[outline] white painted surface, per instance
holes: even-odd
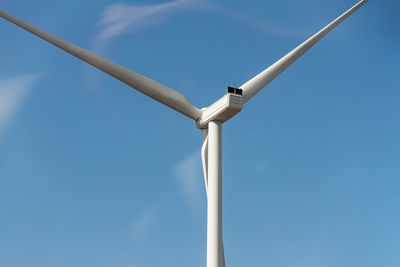
[[[207,223],[207,267],[223,267],[222,246],[222,159],[222,125],[218,122],[210,122],[208,129],[208,186]]]

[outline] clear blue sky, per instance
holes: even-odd
[[[158,267],[205,267],[206,229],[206,202],[200,159],[201,133],[190,120],[0,18],[0,267]],[[400,35],[399,2],[372,0],[332,32],[251,101],[240,114],[223,126],[223,175],[224,239],[227,266],[322,267],[400,267],[400,90]],[[224,94],[228,84],[240,85],[274,62],[357,2],[352,0],[256,1],[112,1],[108,0],[66,1],[43,0],[23,1],[0,0],[0,8],[36,26],[178,90],[199,107],[207,106]]]

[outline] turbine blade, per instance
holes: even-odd
[[[42,30],[4,12],[5,11],[0,10],[0,16],[9,21],[39,37],[95,67],[103,71],[117,79],[125,83],[135,89],[159,102],[181,113],[194,120],[196,120],[201,116],[201,111],[187,100],[182,94],[159,83],[112,62],[97,55],[59,38]]]
[[[201,149],[201,156],[203,172],[204,180],[205,184],[206,196],[208,195],[208,129],[202,129],[203,141]]]
[[[222,241],[222,267],[226,267],[225,258],[224,248],[223,239]]]
[[[268,68],[244,84],[239,88],[243,90],[243,98],[245,104],[248,101],[279,75],[315,44],[334,28],[342,22],[357,10],[369,0],[362,0],[324,28],[311,37]]]

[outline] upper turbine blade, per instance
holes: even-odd
[[[116,78],[144,94],[193,119],[196,120],[200,117],[201,111],[187,100],[182,94],[163,85],[155,81],[143,76],[128,69],[101,57],[95,54],[63,40],[40,29],[31,25],[0,10],[0,16],[39,37],[47,41],[65,51],[73,55]]]
[[[248,101],[262,89],[280,74],[293,63],[309,49],[329,32],[357,10],[369,0],[363,0],[358,3],[324,28],[283,57],[268,68],[244,84],[240,87],[243,91],[243,99],[244,103]]]

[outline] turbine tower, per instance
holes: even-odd
[[[369,0],[362,0],[304,42],[272,65],[248,81],[238,88],[228,87],[228,92],[221,98],[209,106],[201,109],[197,108],[184,96],[178,92],[160,83],[150,79],[68,42],[63,40],[0,10],[0,16],[39,37],[95,67],[103,71],[153,99],[179,112],[195,121],[196,126],[203,132],[203,143],[201,151],[203,168],[207,197],[207,267],[225,267],[225,261],[222,236],[222,124],[240,112],[243,106],[253,97],[328,33],[367,2]]]

